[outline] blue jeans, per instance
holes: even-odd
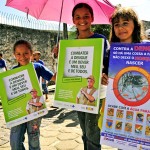
[[[25,134],[27,130],[28,138],[29,150],[38,150],[42,149],[40,147],[40,139],[39,141],[40,134],[40,130],[39,130],[41,122],[41,118],[37,118],[39,119],[35,119],[26,123],[21,124],[17,126],[11,128],[10,139],[11,150],[25,150],[24,144],[23,143],[25,139]]]
[[[84,150],[101,150],[100,139],[100,128],[98,126],[98,122],[100,115],[98,112],[98,114],[94,114],[83,112],[79,112],[79,111],[77,112],[80,125],[80,126],[82,130],[82,138],[84,146]],[[100,102],[100,106],[99,106],[100,108],[99,109],[101,108],[102,102],[101,100]],[[97,111],[99,112],[101,111]]]
[[[44,94],[48,94],[48,89],[47,88],[46,81],[45,79],[42,83],[42,88],[44,92]]]

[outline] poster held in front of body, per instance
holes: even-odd
[[[10,128],[29,121],[42,116],[48,113],[44,100],[44,98],[39,84],[35,70],[32,63],[30,63],[30,64],[4,72],[0,74],[0,93],[4,115],[7,127]]]
[[[107,89],[106,99],[102,130],[101,131],[101,144],[119,148],[125,150],[150,150],[150,90],[150,43],[121,44],[117,43],[111,45],[110,53],[109,72],[109,83]]]
[[[58,62],[57,78],[56,83],[56,89],[54,99],[54,106],[58,107],[71,109],[79,111],[87,112],[96,114],[98,113],[99,99],[100,84],[102,67],[104,66],[102,64],[103,58],[104,40],[99,38],[94,38],[96,39],[65,40],[61,40],[60,43]]]

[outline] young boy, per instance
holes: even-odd
[[[44,65],[44,62],[39,58],[41,58],[41,54],[40,51],[34,51],[33,55],[35,62],[39,63],[43,65]],[[46,101],[48,101],[48,91],[46,83],[46,80],[42,79],[42,88],[44,92]]]

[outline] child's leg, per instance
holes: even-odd
[[[101,150],[100,139],[100,128],[99,130],[98,124],[99,114],[96,114],[86,113],[85,117],[86,119],[85,118],[86,130],[87,146],[87,150]]]
[[[31,121],[27,122],[27,129],[28,137],[29,149],[32,150],[40,150],[40,128],[39,130],[41,123],[41,119],[43,118],[37,118],[39,119],[35,119]]]
[[[47,98],[48,100],[48,91],[46,83],[46,81],[45,79],[42,83],[42,88],[44,92],[46,100]]]
[[[86,131],[85,118],[85,112],[81,112],[79,111],[77,112],[80,125],[80,126],[82,130],[82,138],[84,146],[84,150],[87,150],[87,144],[86,135]]]
[[[26,131],[27,124],[25,123],[22,124],[11,128],[10,139],[11,150],[25,150],[24,144],[23,143],[25,139],[24,135]]]
[[[100,139],[100,130],[98,126],[98,124],[99,114],[93,114],[82,112],[78,111],[80,112],[77,112],[80,125],[83,134],[82,137],[84,145],[84,150],[101,150]]]

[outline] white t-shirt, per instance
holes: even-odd
[[[100,94],[99,92],[100,96],[100,99],[106,98],[107,86],[106,85],[102,85],[101,83],[100,90]]]

